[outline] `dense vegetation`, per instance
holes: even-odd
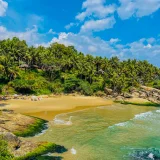
[[[28,94],[39,94],[62,93],[67,93],[78,92],[86,95],[99,94],[103,94],[104,88],[108,87],[119,93],[127,91],[132,87],[137,87],[140,85],[151,85],[157,88],[160,88],[160,69],[145,61],[132,60],[128,59],[129,60],[120,61],[116,56],[110,59],[99,57],[94,57],[88,54],[84,55],[83,53],[79,52],[72,46],[67,47],[61,44],[55,43],[52,44],[48,47],[39,46],[39,47],[28,46],[25,41],[21,41],[17,38],[12,38],[14,39],[9,39],[0,41],[0,92],[3,94],[19,93]]]
[[[0,135],[0,160],[9,160],[13,159],[13,155],[8,151],[8,146],[7,142],[3,139],[2,135]]]

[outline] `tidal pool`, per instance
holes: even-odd
[[[81,111],[57,115],[50,123],[49,129],[43,134],[33,138],[37,140],[53,142],[57,144],[64,145],[69,151],[61,155],[65,160],[129,160],[140,160],[138,159],[147,160],[160,160],[158,156],[160,152],[160,111],[157,107],[139,106],[115,104],[110,106],[104,106],[86,109]]]

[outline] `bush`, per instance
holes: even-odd
[[[153,87],[157,89],[160,89],[160,80],[157,81],[153,83]]]
[[[64,86],[65,92],[70,93],[78,90],[80,82],[80,80],[75,77],[71,77],[67,79],[66,79],[64,83]]]
[[[9,85],[6,85],[2,87],[2,92],[0,92],[4,95],[9,95],[17,93],[16,92],[14,88]]]
[[[34,72],[29,72],[27,73],[23,73],[16,79],[9,83],[9,85],[13,87],[17,92],[25,94],[27,93],[28,94],[49,94],[50,92],[48,87],[49,85],[49,83],[45,78]]]
[[[8,151],[8,145],[6,141],[2,139],[4,138],[1,136],[0,137],[0,160],[9,160],[13,159],[13,158],[12,154]]]
[[[52,93],[59,94],[63,92],[64,90],[64,88],[61,82],[57,81],[59,82],[50,83],[49,88]]]
[[[93,95],[93,91],[90,84],[87,82],[81,82],[80,85],[80,89],[82,93],[83,94],[88,96]]]

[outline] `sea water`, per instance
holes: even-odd
[[[57,115],[50,124],[49,130],[42,135],[35,137],[37,140],[53,142],[57,144],[63,145],[68,148],[68,152],[64,153],[60,156],[64,157],[64,160],[129,160],[160,160],[160,111],[158,108],[145,106],[141,106],[125,105],[116,104],[109,106],[97,107],[71,113]]]

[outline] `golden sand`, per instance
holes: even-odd
[[[133,103],[146,103],[151,102],[146,99],[140,98],[131,98],[129,99],[125,99],[125,101]]]
[[[111,100],[107,100],[102,98],[96,97],[75,96],[74,96],[60,96],[56,97],[50,98],[45,98],[40,101],[32,101],[29,99],[30,100],[13,99],[2,102],[3,104],[7,104],[2,108],[13,110],[18,113],[20,113],[37,117],[42,118],[47,120],[51,120],[53,119],[55,115],[62,113],[71,112],[84,109],[87,108],[97,106],[109,105],[113,103],[113,101]]]

